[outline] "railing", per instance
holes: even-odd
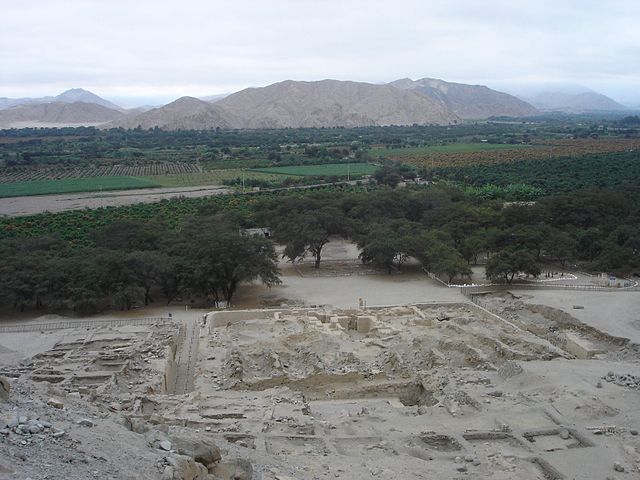
[[[22,324],[0,325],[0,333],[14,333],[75,328],[109,327],[136,326],[173,323],[173,319],[168,317],[147,317],[143,318],[119,319],[74,320],[55,321],[44,323],[28,323]]]
[[[521,289],[540,290],[567,290],[590,291],[612,292],[631,291],[637,286],[633,285],[625,287],[608,287],[593,285],[569,285],[555,284],[551,285],[537,284],[491,284],[487,285],[461,286],[460,290],[462,294],[470,298],[472,294],[484,293],[488,293],[496,291],[501,291]]]

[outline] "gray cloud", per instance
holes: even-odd
[[[164,1],[39,0],[3,1],[0,29],[0,96],[30,96],[54,94],[63,89],[81,85],[107,97],[174,98],[184,94],[201,95],[225,92],[287,79],[310,80],[329,78],[381,82],[407,76],[415,78],[430,76],[456,81],[502,85],[514,83],[549,81],[578,83],[599,88],[605,93],[630,95],[633,87],[640,85],[640,30],[636,26],[640,16],[640,4],[631,0],[602,2],[569,0],[415,1],[308,0]]]

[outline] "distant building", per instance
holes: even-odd
[[[259,236],[267,238],[272,238],[272,229],[269,227],[258,227],[260,228],[255,228],[241,229],[239,233],[243,236]]]

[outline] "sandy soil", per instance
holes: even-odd
[[[271,304],[329,305],[333,307],[207,311],[175,306],[160,306],[94,316],[77,322],[96,321],[95,325],[44,332],[0,334],[0,371],[15,386],[6,401],[0,400],[0,422],[6,425],[23,415],[29,419],[25,426],[0,427],[0,478],[19,478],[211,480],[282,480],[479,478],[497,480],[632,479],[640,475],[640,346],[612,337],[637,335],[640,292],[523,291],[486,293],[478,302],[499,316],[471,303],[454,288],[446,288],[409,265],[393,275],[379,274],[359,265],[356,247],[343,241],[328,244],[320,273],[311,269],[308,261],[296,266],[283,263],[283,284],[270,290],[258,285],[240,288],[235,307]],[[357,309],[359,297],[372,305],[433,302],[429,304]],[[141,318],[169,316],[171,321],[140,326]],[[132,319],[128,326],[106,327],[97,322]],[[28,323],[66,321],[59,316],[34,317]],[[54,395],[66,405],[62,411],[46,403]],[[45,423],[54,423],[35,434],[22,430]],[[82,417],[91,419],[92,428],[77,423]],[[125,443],[125,455],[117,451]]]
[[[234,301],[235,308],[258,308],[266,306],[278,306],[284,303],[295,305],[330,305],[337,308],[357,308],[361,299],[369,306],[441,301],[465,301],[458,288],[446,288],[436,281],[429,279],[415,262],[403,265],[402,270],[391,274],[382,273],[368,266],[363,266],[358,257],[359,250],[353,243],[339,239],[334,239],[324,247],[320,269],[313,268],[313,260],[309,258],[294,265],[284,259],[280,261],[282,284],[269,288],[256,284],[240,289]]]
[[[613,336],[628,338],[635,342],[640,344],[640,292],[597,292],[544,290],[540,291],[525,290],[512,290],[523,298],[528,303],[538,303],[560,309],[577,318],[581,321]],[[582,306],[584,309],[574,309],[573,306]]]
[[[216,185],[207,186],[141,189],[100,192],[92,192],[69,194],[0,198],[0,215],[15,216],[30,215],[45,212],[55,213],[63,211],[90,208],[98,208],[112,206],[121,206],[139,203],[151,203],[180,196],[192,198],[221,194],[226,194],[232,192],[228,188]]]

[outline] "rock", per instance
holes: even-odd
[[[92,427],[94,426],[94,422],[93,421],[89,419],[83,418],[84,419],[79,419],[76,423],[79,425],[86,427]]]
[[[633,436],[637,436],[638,434],[638,430],[630,430],[630,434]]]
[[[470,463],[474,461],[474,457],[471,455],[466,455],[464,458],[465,462],[469,462]]]
[[[171,437],[173,448],[177,453],[191,457],[197,462],[207,466],[217,463],[221,460],[221,456],[219,448],[210,440],[202,437],[195,439],[191,439],[180,437]]]
[[[57,409],[63,409],[64,407],[64,403],[59,400],[54,398],[50,398],[47,402],[48,405],[53,407]]]
[[[159,442],[159,448],[166,451],[171,451],[172,447],[172,446],[171,442],[170,442],[166,440]]]
[[[613,466],[614,470],[618,472],[624,472],[625,470],[624,466],[618,462],[615,462]]]
[[[10,391],[11,389],[10,384],[7,378],[0,376],[0,400],[5,401],[9,398]]]
[[[227,480],[253,480],[253,469],[249,461],[245,459],[232,459],[232,460],[221,463],[209,470],[217,477],[215,478],[221,478]],[[385,478],[392,478],[390,477],[382,477]]]
[[[207,469],[203,465],[198,463],[192,458],[181,455],[175,455],[167,459],[172,467],[173,477],[174,480],[203,480],[207,477],[208,473]]]
[[[523,373],[523,369],[517,362],[513,361],[507,361],[499,368],[497,372],[499,376],[505,380]]]
[[[0,435],[6,436],[10,434],[10,430],[6,428],[2,429],[0,429]]]
[[[26,424],[28,421],[28,417],[24,416],[20,416],[19,418],[18,416],[18,423],[21,424]]]
[[[55,432],[51,435],[55,438],[59,438],[65,435],[66,432],[63,430],[59,430]]]
[[[467,472],[467,470],[468,470],[466,466],[462,465],[460,466],[458,466],[456,470],[459,472]]]
[[[40,433],[41,429],[38,425],[32,425],[30,426],[29,427],[29,433],[34,434]]]
[[[164,469],[162,475],[161,480],[173,480],[174,478],[174,470],[172,466],[167,465]]]
[[[564,429],[561,429],[559,433],[560,438],[566,440],[570,438],[570,434],[568,430]]]

